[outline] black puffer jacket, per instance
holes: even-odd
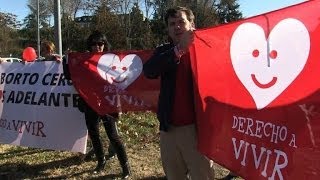
[[[158,105],[158,109],[157,116],[160,122],[160,130],[164,131],[168,131],[170,123],[170,119],[173,107],[173,101],[175,96],[176,78],[177,61],[174,50],[174,44],[164,44],[164,45],[157,47],[152,56],[144,65],[143,69],[145,77],[152,79],[161,78],[161,85]]]

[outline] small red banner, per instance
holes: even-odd
[[[138,111],[155,110],[157,107],[157,101],[159,90],[159,81],[155,80],[149,80],[143,76],[143,64],[151,55],[152,51],[128,51],[126,52],[110,52],[103,54],[81,53],[72,53],[68,55],[69,68],[73,83],[79,93],[84,99],[98,114],[103,115],[116,112]]]

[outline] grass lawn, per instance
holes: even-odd
[[[104,171],[96,175],[91,173],[95,167],[97,162],[95,160],[89,161],[83,161],[84,154],[62,151],[58,151],[30,148],[18,146],[6,145],[2,144],[0,147],[0,180],[5,178],[10,179],[120,179],[121,175],[121,169],[118,160],[115,158],[108,161]],[[132,172],[131,179],[150,180],[158,180],[165,179],[160,160],[159,145],[159,137],[158,122],[154,114],[150,113],[141,113],[137,114],[129,113],[122,115],[118,123],[119,131],[126,147]],[[216,178],[220,178],[227,174],[227,170],[215,164],[215,170]],[[102,127],[101,132],[106,152],[107,148],[109,142]]]

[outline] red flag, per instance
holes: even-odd
[[[159,81],[149,80],[144,77],[142,72],[143,64],[151,55],[152,51],[129,51],[127,52],[111,52],[104,54],[80,53],[72,53],[68,55],[70,72],[74,86],[87,103],[97,112],[101,115],[122,111],[122,112],[133,111],[155,110],[157,106],[157,101],[159,90]]]
[[[319,91],[320,83],[318,79],[320,71],[320,0],[314,0],[269,13],[222,26],[195,31],[195,43],[191,52],[197,95],[196,100],[197,114],[199,129],[199,149],[204,154],[247,179],[320,179],[320,95]]]

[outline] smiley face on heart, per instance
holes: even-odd
[[[142,71],[143,66],[142,63],[141,58],[135,54],[131,54],[127,55],[122,59],[120,60],[119,56],[111,53],[109,53],[102,56],[101,56],[98,62],[97,69],[98,72],[101,77],[109,83],[114,85],[120,89],[124,90],[139,77]]]
[[[252,23],[243,23],[236,29],[232,36],[230,48],[230,54],[234,71],[241,82],[246,88],[248,90],[254,101],[258,110],[263,108],[270,104],[277,97],[293,82],[303,69],[308,59],[310,48],[310,38],[308,30],[302,22],[296,19],[289,18],[281,21],[274,27],[267,38],[267,40],[263,29],[259,25]]]

